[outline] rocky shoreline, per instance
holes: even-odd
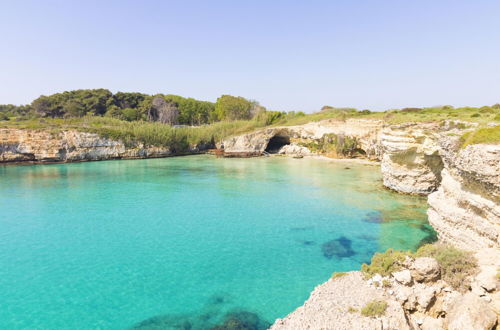
[[[0,128],[0,164],[40,164],[105,160],[157,158],[203,153],[207,148],[194,147],[184,152],[178,152],[167,147],[149,146],[139,143],[126,143],[122,141],[104,138],[95,133],[83,132],[75,130],[69,130],[54,132],[43,130]]]
[[[380,161],[383,183],[387,187],[398,192],[428,196],[428,211],[429,221],[438,234],[439,241],[467,251],[473,251],[478,264],[478,272],[468,279],[472,283],[467,291],[461,292],[452,289],[436,275],[421,274],[415,280],[415,265],[422,261],[411,259],[403,271],[384,277],[380,275],[368,280],[359,272],[351,272],[340,278],[331,279],[315,289],[308,300],[299,308],[283,319],[278,319],[270,329],[494,329],[500,321],[500,144],[478,144],[461,148],[460,136],[475,127],[475,124],[456,121],[386,125],[380,122],[357,120],[348,120],[344,122],[327,121],[292,127],[268,129],[232,138],[224,141],[225,152],[264,152],[274,136],[279,136],[278,141],[287,142],[276,152],[280,154],[308,156],[316,154],[313,149],[321,147],[324,152],[329,150],[322,145],[325,134],[337,136],[332,141],[355,141],[356,157]],[[375,317],[366,317],[355,311],[371,300],[383,300],[387,305],[385,314]],[[337,154],[332,157],[351,158],[349,154]],[[344,150],[336,144],[335,151]],[[437,264],[432,258],[428,263]],[[434,272],[441,271],[437,266]]]
[[[361,159],[365,162],[380,162],[384,186],[399,192],[428,196],[428,220],[438,234],[439,241],[464,250],[474,251],[479,271],[470,278],[471,286],[465,293],[454,290],[433,273],[442,271],[437,267],[430,267],[429,273],[419,274],[420,259],[410,260],[404,265],[402,272],[366,279],[358,272],[351,272],[344,276],[330,280],[316,288],[304,305],[283,319],[278,319],[271,329],[493,329],[500,321],[500,285],[499,281],[500,261],[500,144],[479,144],[460,148],[460,135],[474,128],[474,124],[448,120],[444,123],[411,123],[399,125],[387,125],[377,120],[349,119],[345,121],[329,120],[297,126],[268,128],[226,139],[220,146],[229,155],[275,153],[297,157],[309,156],[320,157],[328,156],[343,159]],[[38,130],[0,129],[0,163],[43,163],[163,157],[180,155],[167,148],[147,146],[140,143],[127,144],[102,137],[93,133],[74,131],[53,132]],[[375,317],[367,317],[351,311],[377,298],[386,302],[386,314]],[[199,153],[205,150],[193,147],[188,153]],[[426,264],[436,264],[431,259]]]
[[[433,330],[440,329],[458,330],[469,329],[493,329],[497,323],[500,310],[500,288],[491,271],[500,256],[498,249],[488,249],[476,253],[476,259],[481,261],[477,275],[472,280],[472,291],[462,292],[455,289],[442,279],[440,265],[432,258],[418,258],[414,259],[407,257],[401,270],[388,276],[375,275],[368,280],[362,272],[354,271],[331,279],[315,288],[310,297],[303,305],[283,319],[278,319],[271,328],[272,330],[283,329],[392,329],[396,330],[411,329]],[[374,301],[384,302],[385,306],[383,315],[373,316],[363,316],[363,308]]]

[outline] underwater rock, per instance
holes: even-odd
[[[331,259],[334,255],[339,258],[350,257],[356,254],[351,247],[352,241],[345,237],[346,236],[341,236],[340,238],[332,240],[322,244],[321,249],[324,255],[327,259]]]
[[[188,316],[180,315],[171,315],[167,314],[163,315],[155,316],[140,322],[131,328],[133,330],[163,330],[168,329],[191,330],[193,329],[193,325]]]
[[[225,319],[223,323],[215,326],[210,329],[212,330],[264,330],[268,329],[271,325],[271,323],[261,319],[257,314],[245,311],[240,311],[238,312],[231,312],[225,315]]]
[[[314,241],[310,241],[306,240],[302,242],[303,245],[308,246],[315,245],[315,242]]]
[[[358,235],[357,237],[363,240],[368,241],[373,241],[379,239],[375,236],[366,234],[360,234],[362,235]]]
[[[377,211],[373,211],[366,214],[365,218],[363,218],[364,223],[365,222],[372,223],[379,223],[383,222],[383,218],[381,212]]]
[[[431,226],[425,224],[420,227],[420,229],[427,234],[426,235],[426,236],[420,240],[418,244],[417,243],[417,248],[418,248],[424,245],[433,243],[437,241],[438,239],[437,233],[434,230]]]
[[[302,227],[292,227],[291,226],[290,231],[304,231],[309,230],[313,228],[312,226],[306,226]]]

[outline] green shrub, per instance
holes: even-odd
[[[428,244],[419,248],[415,254],[415,257],[431,257],[437,260],[441,268],[441,278],[457,290],[464,290],[470,287],[469,278],[477,272],[477,262],[471,253],[469,252],[457,249],[451,246],[440,244]]]
[[[5,113],[1,113],[0,111],[0,121],[8,121],[9,119],[9,118]]]
[[[472,118],[476,118],[481,116],[480,115],[479,113],[475,113],[471,115]]]
[[[474,131],[468,132],[461,136],[461,140],[462,144],[461,147],[464,148],[469,145],[475,144],[486,143],[500,143],[500,125],[486,128],[481,128]]]
[[[361,309],[361,313],[363,316],[370,317],[378,317],[384,315],[386,311],[388,305],[386,301],[380,300],[373,300],[367,304]]]
[[[331,278],[334,279],[338,278],[343,277],[348,274],[345,272],[336,272],[334,273],[333,273]]]
[[[356,313],[359,311],[357,309],[352,307],[351,305],[348,309],[348,312],[351,313]]]
[[[382,276],[387,276],[394,272],[399,271],[401,268],[400,263],[405,260],[406,256],[411,255],[411,252],[407,251],[397,251],[389,248],[386,252],[381,253],[377,253],[372,257],[370,265],[364,264],[361,266],[361,270],[365,275],[365,277],[370,278],[375,274],[379,274]]]
[[[493,108],[486,106],[484,106],[479,109],[479,112],[483,113],[492,114],[490,113],[495,113],[495,110]]]

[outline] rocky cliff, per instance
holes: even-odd
[[[52,132],[45,130],[8,129],[0,129],[0,162],[54,162],[99,160],[118,159],[139,158],[162,157],[172,155],[168,148],[145,146],[139,143],[129,146],[120,141],[103,138],[93,133],[81,132],[73,130],[57,132]]]
[[[459,147],[458,137],[448,136],[440,139],[440,152],[444,165],[441,184],[437,191],[429,195],[428,200],[429,207],[428,212],[429,222],[437,232],[440,240],[468,250],[475,250],[487,247],[494,247],[500,250],[500,145],[470,145],[463,149]]]
[[[348,273],[345,277],[329,281],[317,287],[305,304],[283,319],[277,320],[271,329],[489,329],[496,326],[500,312],[500,285],[497,276],[500,266],[500,145],[477,144],[461,148],[459,137],[467,131],[474,128],[476,124],[454,121],[442,123],[409,123],[398,125],[388,125],[378,122],[348,120],[344,122],[327,121],[292,127],[278,127],[259,131],[226,140],[224,144],[227,152],[240,151],[262,152],[274,148],[278,153],[309,155],[318,151],[307,149],[322,141],[326,135],[331,134],[352,138],[368,158],[380,160],[383,182],[385,186],[399,192],[424,195],[428,195],[428,214],[430,223],[438,233],[439,241],[465,250],[474,251],[478,264],[478,272],[471,276],[471,286],[469,291],[461,292],[451,289],[444,281],[433,279],[418,282],[417,278],[425,278],[430,274],[412,277],[414,265],[410,265],[403,273],[396,273],[384,278],[379,276],[378,285],[372,280],[366,281],[359,272]],[[387,304],[387,313],[378,317],[367,317],[359,315],[359,308],[373,300],[384,300]]]
[[[436,190],[441,180],[441,171],[443,167],[438,146],[439,134],[435,134],[441,129],[438,123],[410,123],[401,125],[392,125],[384,127],[381,136],[381,146],[383,153],[381,164],[381,168],[383,179],[383,183],[387,187],[400,192],[426,195]]]
[[[419,330],[463,330],[467,329],[482,330],[494,330],[500,316],[500,284],[491,270],[498,266],[500,251],[496,249],[486,249],[475,254],[479,262],[477,272],[470,278],[472,290],[468,291],[458,290],[448,283],[441,266],[435,259],[427,257],[412,258],[408,257],[400,263],[401,269],[386,276],[376,275],[368,279],[360,272],[340,274],[315,288],[310,297],[303,305],[284,318],[276,320],[270,330],[324,329],[348,330],[352,329]]]
[[[346,121],[336,120],[326,120],[318,122],[312,122],[304,125],[279,127],[268,128],[226,139],[223,143],[225,152],[229,154],[234,153],[262,153],[271,149],[276,152],[286,145],[292,146],[291,150],[305,150],[294,148],[316,142],[328,135],[333,135],[343,137],[348,137],[355,141],[357,149],[365,156],[370,159],[380,159],[381,155],[380,134],[384,122],[377,120],[347,119]]]

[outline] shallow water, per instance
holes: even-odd
[[[425,199],[395,194],[381,187],[380,167],[309,159],[269,158],[239,159],[219,159],[208,156],[190,156],[174,158],[32,166],[0,166],[0,329],[125,329],[135,327],[142,329],[179,328],[209,328],[224,321],[225,317],[243,315],[260,324],[257,328],[286,315],[304,302],[314,287],[328,279],[333,272],[357,269],[376,252],[390,248],[413,249],[434,234],[426,223]]]

